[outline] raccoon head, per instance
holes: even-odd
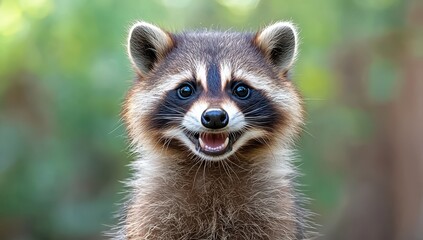
[[[289,22],[279,22],[269,26],[256,33],[204,31],[185,32],[176,34],[167,32],[149,23],[139,22],[131,28],[128,40],[128,54],[137,74],[137,79],[128,94],[124,105],[123,116],[131,139],[137,151],[147,151],[168,156],[174,159],[190,159],[219,160],[234,158],[238,160],[251,159],[257,155],[282,148],[291,143],[303,122],[301,98],[288,78],[288,73],[296,59],[298,41],[296,28]]]

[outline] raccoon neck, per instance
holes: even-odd
[[[291,180],[294,171],[289,162],[289,154],[271,154],[243,163],[239,161],[235,163],[178,161],[174,159],[154,158],[146,158],[146,155],[135,163],[136,172],[135,179],[130,182],[133,188],[133,196],[128,207],[125,228],[127,239],[140,239],[130,236],[143,236],[149,233],[152,239],[304,239],[299,237],[302,233],[297,201]],[[176,232],[190,237],[184,238],[175,238]],[[162,230],[155,232],[151,229],[156,229],[158,221]]]
[[[275,153],[263,154],[262,156],[249,159],[245,159],[239,158],[213,162],[193,159],[171,159],[160,156],[144,154],[142,158],[138,159],[134,164],[136,175],[135,185],[139,184],[143,185],[155,182],[159,188],[165,185],[177,188],[182,191],[202,191],[211,192],[219,190],[222,191],[230,191],[234,188],[244,187],[253,191],[257,191],[264,190],[260,188],[255,189],[256,184],[266,184],[272,188],[291,187],[291,180],[295,175],[295,170],[291,164],[291,150],[286,150]]]

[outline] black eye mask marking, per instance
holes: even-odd
[[[198,98],[200,94],[201,89],[194,87],[196,85],[192,82],[187,82],[182,84],[175,89],[168,91],[164,97],[156,106],[154,111],[150,115],[149,124],[149,128],[157,130],[174,126],[179,126],[183,119],[186,113],[190,109],[192,105]],[[193,91],[191,95],[185,98],[181,98],[180,94],[180,89],[187,85],[191,86]]]
[[[245,116],[246,120],[250,125],[260,127],[271,130],[284,120],[282,115],[275,105],[262,91],[252,88],[247,85],[237,81],[231,84],[231,89],[228,89],[228,93],[230,93],[234,102],[235,102],[241,111]],[[249,90],[248,96],[245,98],[240,98],[233,94],[234,90],[240,86],[246,86]]]

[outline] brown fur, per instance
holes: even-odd
[[[290,183],[284,179],[286,176],[264,178],[263,176],[274,175],[268,173],[265,166],[258,164],[253,168],[247,164],[240,166],[231,165],[229,169],[224,170],[225,166],[219,162],[215,163],[203,163],[196,167],[186,164],[170,166],[165,175],[152,176],[147,186],[138,186],[137,193],[128,211],[127,228],[128,239],[295,239],[298,217],[292,213],[296,211]],[[227,171],[235,171],[236,175],[231,173],[227,174],[221,174]]]

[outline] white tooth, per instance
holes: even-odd
[[[229,137],[227,137],[222,147],[225,148],[226,148],[229,142]]]
[[[201,148],[204,148],[202,149],[206,148],[207,148],[207,147],[202,140],[200,136],[199,141]]]
[[[200,134],[199,141],[201,148],[207,151],[213,151],[215,152],[224,150],[228,145],[229,143],[229,137],[226,138],[224,143],[219,146],[215,147],[211,147],[205,144],[202,139]]]

